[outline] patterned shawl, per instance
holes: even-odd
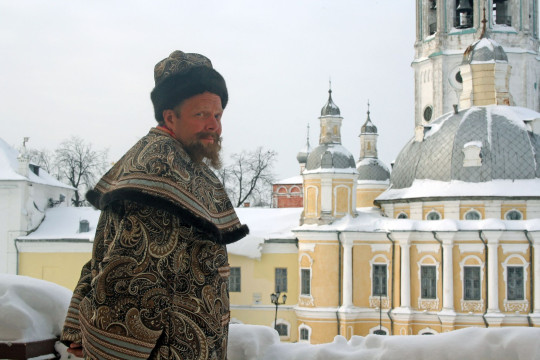
[[[113,202],[119,200],[130,200],[166,210],[178,216],[207,234],[218,244],[228,244],[239,240],[249,233],[248,226],[241,224],[222,184],[206,164],[197,164],[193,163],[178,141],[163,131],[153,127],[149,133],[135,144],[100,180],[95,187],[86,194],[86,198],[92,205],[101,210]]]

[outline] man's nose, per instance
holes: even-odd
[[[209,115],[206,122],[205,123],[205,130],[212,131],[216,131],[219,127],[219,123],[215,116],[211,115]]]

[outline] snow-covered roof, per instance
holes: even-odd
[[[298,184],[302,184],[303,182],[303,178],[301,175],[297,175],[297,176],[290,177],[285,179],[274,182],[273,184],[278,185]]]
[[[261,247],[265,239],[294,239],[295,237],[291,230],[299,225],[300,216],[303,208],[237,208],[236,212],[241,222],[249,227],[250,233],[244,238],[237,242],[227,245],[227,249],[230,254],[245,256],[251,258],[260,258],[261,254]]]
[[[69,189],[74,189],[74,188],[59,181],[44,170],[40,168],[39,175],[37,175],[33,172],[29,170],[28,173],[28,177],[20,175],[17,171],[19,166],[17,158],[20,153],[15,149],[7,144],[4,140],[0,138],[0,180],[25,180],[34,183]]]
[[[465,183],[485,185],[492,181],[501,180],[529,180],[540,179],[540,134],[536,133],[530,125],[530,121],[540,118],[540,113],[526,108],[511,106],[491,105],[489,106],[475,106],[457,113],[445,114],[427,127],[422,141],[412,138],[398,155],[392,171],[390,191],[392,195],[382,194],[388,198],[396,198],[395,190],[409,188],[419,180],[432,180],[442,182],[450,182],[459,181]],[[465,160],[464,146],[475,144],[482,150],[473,164]],[[505,196],[503,192],[493,192],[493,187],[489,187],[480,193],[487,193],[491,196]],[[442,188],[432,190],[430,194],[437,192],[440,198],[447,190],[447,186],[441,183]],[[505,189],[509,194],[515,192],[523,193],[523,189]],[[513,187],[515,182],[507,183]],[[414,196],[421,197],[420,192]],[[537,194],[538,190],[531,193]]]
[[[460,231],[498,230],[515,231],[540,231],[540,219],[522,220],[503,220],[490,218],[482,220],[454,220],[450,219],[438,220],[424,220],[396,219],[381,216],[378,208],[357,208],[358,217],[353,217],[349,215],[335,221],[331,224],[326,225],[306,224],[294,228],[293,231],[320,231],[333,232],[337,231],[380,232],[409,231],[429,232],[436,231],[447,231],[451,232]]]
[[[90,207],[59,207],[49,209],[46,211],[44,220],[36,231],[28,235],[19,237],[20,240],[86,240],[93,241],[95,234],[96,228],[100,213],[100,211]],[[87,220],[89,223],[89,232],[79,232],[79,224],[81,220]]]
[[[377,201],[383,201],[404,199],[437,198],[476,197],[540,197],[540,178],[528,179],[505,180],[499,179],[477,183],[454,180],[448,182],[435,180],[423,179],[415,179],[410,187],[399,189],[390,188],[376,198]]]

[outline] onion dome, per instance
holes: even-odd
[[[333,90],[329,89],[329,97],[327,102],[323,107],[321,110],[321,116],[340,116],[340,111],[337,105],[333,102],[331,94]]]
[[[462,64],[487,63],[499,62],[503,62],[507,63],[508,59],[507,55],[502,46],[495,41],[489,38],[485,37],[478,40],[469,46],[464,53],[463,60]]]
[[[358,181],[388,181],[390,178],[390,173],[387,167],[382,161],[377,158],[367,158],[360,160],[357,164],[357,170],[359,175],[358,177]]]
[[[372,134],[377,134],[377,128],[372,122],[370,118],[370,112],[368,108],[367,114],[367,118],[364,124],[362,125],[361,130],[361,134],[371,133]],[[369,107],[369,102],[368,105]]]
[[[355,170],[356,168],[354,159],[351,153],[343,146],[340,144],[328,143],[326,144],[322,144],[315,148],[309,155],[307,160],[306,171],[324,169],[332,169],[339,170],[350,169]]]
[[[307,127],[306,145],[298,152],[297,157],[296,156],[297,160],[300,164],[305,164],[307,161],[309,154],[311,151],[311,149],[309,141],[309,123]]]
[[[415,180],[435,180],[443,182],[458,181],[472,183],[484,183],[496,180],[512,180],[540,178],[540,134],[532,131],[531,123],[540,118],[540,114],[530,109],[512,106],[491,105],[487,106],[475,106],[459,112],[444,115],[425,128],[423,139],[419,141],[411,139],[400,152],[393,166],[390,189],[403,189],[411,187]]]

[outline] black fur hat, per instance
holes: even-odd
[[[184,100],[196,95],[206,92],[210,92],[217,95],[221,98],[222,107],[225,108],[228,101],[228,94],[226,84],[224,78],[213,68],[209,59],[202,55],[194,53],[185,53],[176,49],[169,57],[162,60],[156,65],[154,71],[155,87],[151,93],[151,98],[154,108],[155,117],[159,124],[163,121],[162,112],[167,109],[172,109]]]

